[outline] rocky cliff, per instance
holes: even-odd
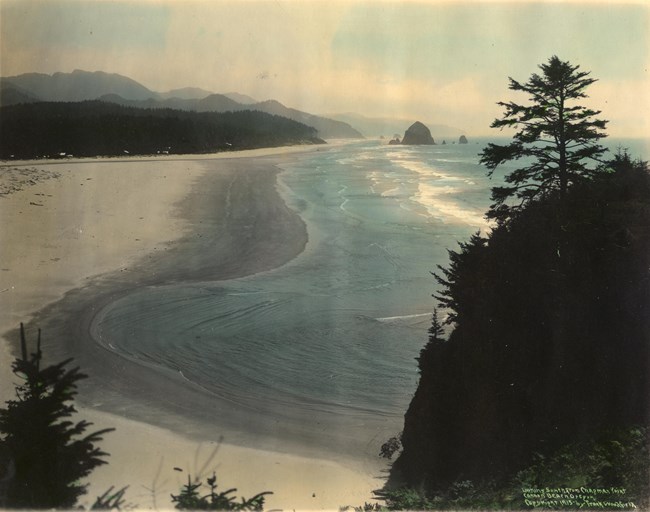
[[[418,121],[415,121],[406,131],[402,141],[402,145],[434,145],[435,143],[430,131],[425,125]]]

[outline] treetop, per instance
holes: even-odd
[[[537,197],[556,191],[564,197],[569,186],[578,181],[591,177],[597,168],[589,167],[589,161],[600,164],[602,154],[607,150],[596,142],[607,135],[603,132],[608,121],[594,118],[602,112],[568,102],[586,97],[585,89],[598,80],[590,77],[590,72],[579,71],[580,66],[562,60],[553,55],[546,63],[540,65],[541,73],[533,73],[525,84],[509,77],[509,89],[528,93],[530,101],[527,105],[512,101],[497,103],[504,108],[503,117],[493,120],[491,128],[511,127],[518,129],[511,143],[506,145],[488,144],[481,154],[481,163],[487,167],[489,177],[500,164],[521,159],[525,164],[504,177],[505,186],[493,187],[492,192],[493,204],[487,216],[502,221],[507,219],[512,213]],[[508,204],[511,198],[519,200],[519,204]]]

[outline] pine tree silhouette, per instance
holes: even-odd
[[[91,424],[83,419],[75,423],[69,419],[76,411],[71,402],[77,393],[77,382],[87,377],[76,368],[68,370],[64,368],[72,359],[41,369],[42,353],[39,329],[36,352],[28,355],[24,329],[21,323],[20,333],[21,356],[12,363],[12,372],[24,382],[16,386],[16,400],[6,401],[6,408],[0,409],[0,433],[3,437],[2,443],[10,453],[15,467],[15,474],[7,490],[5,505],[11,508],[68,508],[74,506],[79,496],[86,493],[87,484],[81,484],[80,480],[90,474],[93,469],[106,462],[103,458],[109,455],[94,445],[104,434],[115,429],[103,429],[87,435],[82,435]]]
[[[570,186],[590,178],[602,170],[602,156],[607,150],[597,142],[606,136],[604,131],[607,121],[595,117],[602,112],[577,105],[575,101],[586,98],[585,89],[598,80],[589,77],[589,72],[579,71],[580,66],[575,66],[554,56],[545,64],[540,65],[541,75],[534,73],[525,84],[510,78],[509,89],[528,94],[530,103],[498,102],[505,109],[504,116],[491,124],[492,128],[519,128],[512,142],[506,145],[489,143],[481,154],[481,161],[488,169],[488,176],[492,176],[497,167],[509,162],[521,161],[521,166],[504,177],[506,185],[492,188],[493,204],[486,216],[504,223],[533,200],[555,191],[564,199]]]

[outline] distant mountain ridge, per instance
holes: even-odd
[[[29,73],[16,76],[2,78],[2,83],[16,86],[42,101],[81,101],[95,99],[106,94],[116,93],[132,99],[143,100],[158,96],[146,87],[127,77],[117,74],[111,74],[100,71],[92,72],[75,70],[71,73],[62,73],[58,72],[51,75],[36,73]]]
[[[318,116],[287,107],[274,100],[257,102],[249,96],[237,93],[215,94],[203,89],[192,87],[176,89],[163,93],[155,92],[127,77],[117,74],[111,74],[100,71],[94,72],[76,70],[71,73],[56,73],[52,75],[33,73],[0,78],[0,105],[4,106],[37,101],[60,101],[73,102],[99,99],[103,101],[139,108],[166,108],[204,112],[217,112],[255,110],[283,117],[306,124],[315,128],[320,138],[363,138],[362,134],[347,123]]]
[[[108,94],[96,98],[101,101],[138,108],[169,109],[183,110],[201,112],[220,112],[244,110],[251,110],[224,95],[218,94],[212,94],[200,99],[182,99],[178,97],[172,97],[168,99],[158,99],[150,98],[146,100],[138,100],[126,99],[117,94]]]
[[[183,87],[185,88],[175,89],[166,92],[158,93],[157,92],[157,96],[161,99],[179,98],[180,99],[201,99],[212,94],[214,92],[203,89],[195,87]]]
[[[0,105],[10,105],[24,103],[30,103],[40,101],[38,98],[18,86],[0,80]]]
[[[274,100],[270,100],[252,104],[241,104],[222,94],[212,94],[200,100],[184,100],[177,98],[162,100],[150,99],[142,101],[126,99],[114,94],[110,94],[98,98],[102,101],[138,108],[158,108],[163,109],[167,108],[200,112],[219,112],[253,110],[284,117],[313,127],[317,130],[319,137],[327,139],[338,138],[363,138],[362,134],[346,123],[317,116],[289,108]]]
[[[275,100],[269,100],[247,106],[249,108],[284,117],[312,126],[317,129],[319,136],[326,139],[339,138],[365,138],[362,134],[348,123],[303,112],[287,107]]]
[[[384,117],[368,117],[354,113],[339,113],[335,114],[327,114],[328,118],[345,122],[353,126],[367,137],[378,137],[383,135],[387,138],[403,134],[408,127],[414,122],[412,120]],[[437,123],[425,122],[426,126],[430,129],[432,136],[437,140],[457,140],[459,136],[465,134],[465,131],[459,128]]]
[[[244,105],[248,105],[258,103],[256,99],[244,94],[233,92],[225,93],[223,95],[239,103]]]

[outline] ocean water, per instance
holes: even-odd
[[[489,205],[489,189],[500,179],[489,180],[477,159],[485,140],[464,145],[388,146],[375,141],[355,142],[302,155],[279,175],[279,187],[288,205],[306,221],[309,237],[308,248],[298,257],[279,269],[235,280],[144,288],[111,304],[98,316],[92,331],[100,343],[136,362],[164,367],[238,407],[262,411],[287,410],[307,426],[322,414],[374,418],[399,428],[418,381],[416,357],[427,340],[437,284],[429,272],[448,262],[447,249],[455,249],[473,233],[488,228],[483,216]],[[635,154],[645,148],[627,144]]]

